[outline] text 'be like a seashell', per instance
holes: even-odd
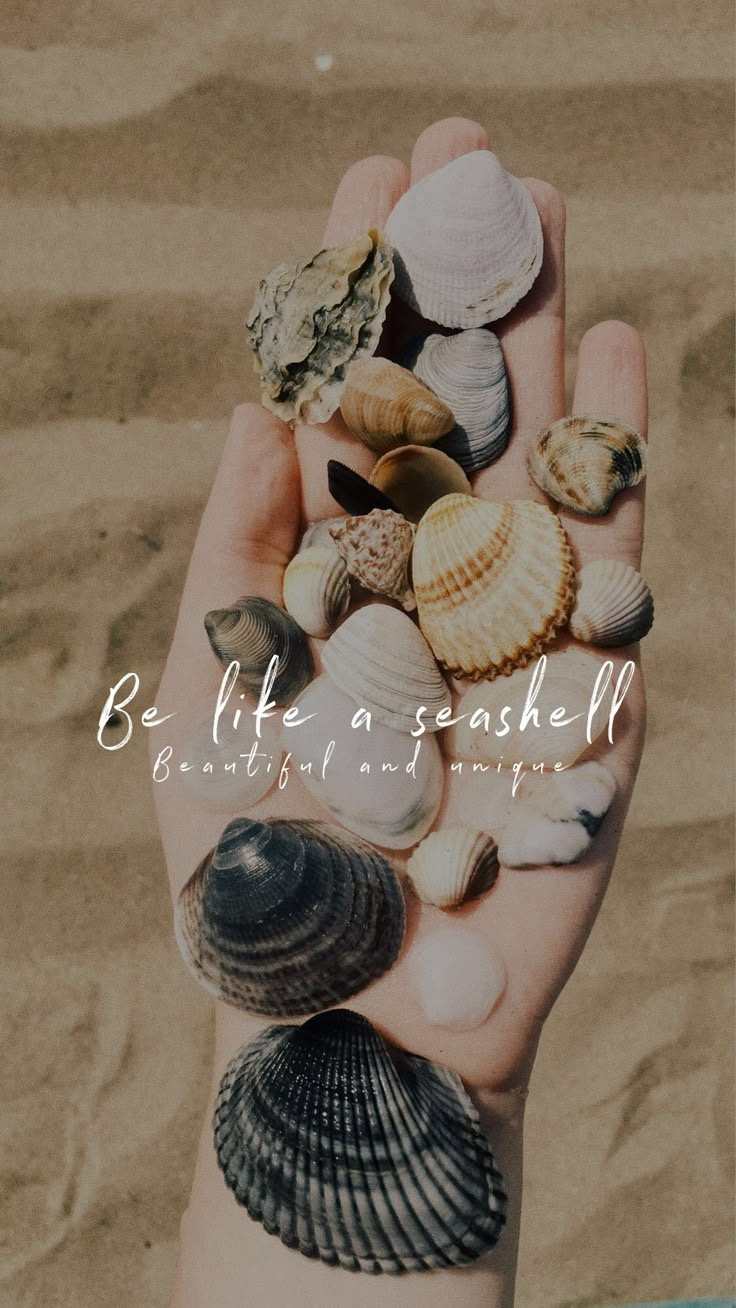
[[[413,576],[420,626],[439,662],[449,671],[475,679],[509,674],[516,666],[525,666],[543,650],[567,619],[573,596],[574,572],[570,545],[558,518],[543,505],[530,501],[487,502],[468,495],[454,494],[441,499],[429,509],[418,526],[412,559]]]
[[[505,316],[529,291],[542,266],[543,238],[539,216],[531,193],[523,183],[506,171],[493,153],[480,150],[459,157],[421,179],[402,195],[388,218],[385,229],[394,250],[396,275],[395,290],[403,301],[429,321],[453,328],[476,328]]]
[[[328,460],[328,490],[333,498],[348,514],[355,515],[367,514],[374,509],[380,509],[397,511],[396,506],[388,496],[352,469],[336,460]]]
[[[614,779],[607,767],[597,761],[589,761],[569,769],[535,778],[535,786],[529,795],[517,798],[499,842],[499,858],[504,867],[515,868],[574,864],[585,855],[612,802],[616,787]]]
[[[402,890],[388,861],[375,851],[324,823],[277,820],[258,822],[239,817],[226,827],[215,850],[203,861],[183,889],[177,905],[175,924],[179,947],[193,974],[210,992],[241,1009],[269,1016],[285,1016],[313,1012],[353,996],[390,968],[399,953],[404,933],[404,908]]]
[[[469,474],[479,471],[496,461],[506,448],[510,427],[510,397],[503,353],[497,337],[487,329],[475,328],[449,336],[433,334],[411,343],[402,361],[447,404],[455,418],[455,427],[435,444],[437,448],[451,457]]]
[[[619,492],[637,485],[644,478],[646,469],[646,443],[636,430],[613,419],[590,417],[567,417],[555,422],[538,436],[529,455],[528,465],[530,474],[537,485],[561,506],[580,515],[593,517],[605,515]]]
[[[409,582],[409,565],[414,539],[414,527],[402,515],[390,510],[375,509],[366,515],[352,516],[338,520],[330,529],[331,538],[350,575],[367,590],[398,601],[407,612],[416,608],[416,601]]]
[[[504,964],[480,932],[456,923],[448,924],[413,942],[407,954],[408,971],[413,991],[428,1022],[432,1025],[455,1031],[474,1030],[487,1019],[498,1001],[505,987],[506,975]]]
[[[274,1026],[261,1033],[233,1058],[220,1084],[214,1119],[215,1150],[226,1183],[251,1217],[288,1246],[329,1265],[370,1274],[430,1271],[472,1263],[493,1248],[504,1229],[506,1205],[503,1181],[481,1128],[477,1112],[456,1073],[386,1044],[368,1020],[342,1008],[313,1018],[300,1027]]]
[[[406,873],[417,896],[424,902],[446,910],[455,908],[484,894],[494,885],[498,874],[498,854],[496,842],[488,833],[461,827],[444,827],[425,837],[413,852],[406,865]]]
[[[350,600],[350,580],[343,560],[332,550],[323,546],[311,546],[298,552],[286,568],[283,579],[283,606],[306,634],[315,638],[324,638],[331,632],[347,610]]]
[[[341,412],[348,428],[366,446],[380,454],[405,444],[430,445],[451,430],[454,424],[452,412],[423,382],[406,369],[385,358],[368,357],[351,363],[341,397]]]
[[[429,507],[439,499],[452,493],[471,493],[470,483],[459,465],[447,455],[436,449],[410,445],[390,451],[378,460],[370,475],[370,483],[385,494],[403,516],[413,523],[418,523]]]
[[[182,760],[188,765],[186,770],[179,773],[183,784],[204,808],[217,812],[240,812],[254,805],[268,793],[277,780],[282,751],[277,728],[269,718],[261,719],[259,737],[254,725],[250,725],[247,715],[243,715],[237,728],[220,720],[217,729],[218,741],[214,741],[212,716],[199,726],[182,751]]]
[[[392,250],[382,233],[374,230],[342,246],[324,249],[305,262],[294,265],[280,264],[262,282],[246,323],[261,384],[263,405],[286,421],[326,422],[337,409],[347,370],[353,360],[373,353],[378,343],[386,311],[393,274]]]
[[[378,721],[400,732],[410,732],[417,727],[417,710],[425,705],[429,720],[426,724],[428,730],[436,730],[435,715],[443,709],[449,710],[451,703],[449,690],[426,641],[412,619],[397,609],[384,604],[370,604],[353,613],[325,644],[321,655],[323,668],[338,688],[353,699],[356,704],[366,707]]]
[[[279,663],[271,694],[277,704],[289,703],[310,681],[315,670],[305,634],[290,615],[269,600],[255,596],[241,598],[231,608],[211,610],[205,617],[205,627],[214,653],[225,669],[233,660],[240,664],[238,680],[241,686],[252,695],[259,696],[271,659],[278,655]]]
[[[638,571],[622,561],[614,559],[598,559],[584,565],[577,574],[577,592],[569,623],[570,632],[578,640],[598,646],[620,646],[643,639],[652,627],[654,616],[654,604],[650,589]]]

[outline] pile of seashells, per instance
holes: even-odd
[[[532,664],[566,627],[575,639],[596,647],[623,646],[644,636],[653,622],[652,594],[636,570],[610,558],[589,563],[577,574],[560,517],[537,501],[487,502],[474,497],[468,477],[498,460],[509,438],[510,403],[503,351],[489,327],[528,293],[543,263],[542,227],[531,194],[490,152],[476,151],[427,176],[400,198],[385,227],[292,267],[280,265],[262,282],[247,324],[265,405],[288,422],[324,423],[339,409],[349,432],[378,456],[368,480],[338,462],[328,467],[329,490],[344,515],[310,525],[283,578],[283,607],[251,595],[205,617],[212,650],[225,668],[237,661],[241,689],[256,697],[274,654],[280,660],[271,698],[300,708],[305,725],[276,744],[300,764],[321,758],[329,741],[343,760],[356,748],[351,721],[359,707],[371,712],[372,729],[361,737],[361,755],[377,762],[367,790],[345,767],[301,776],[332,822],[234,819],[182,891],[176,914],[178,944],[197,978],[216,995],[243,1010],[278,1018],[320,1014],[300,1027],[273,1025],[235,1057],[223,1080],[216,1110],[216,1149],[227,1183],[252,1217],[306,1255],[353,1270],[400,1272],[466,1264],[493,1247],[503,1228],[505,1203],[501,1179],[461,1080],[448,1070],[388,1047],[366,1020],[344,1009],[322,1012],[353,997],[393,966],[403,946],[406,892],[447,913],[446,924],[412,944],[407,957],[410,981],[427,1020],[452,1031],[472,1030],[487,1019],[505,988],[504,968],[479,933],[451,919],[452,910],[489,892],[505,869],[572,864],[584,857],[614,797],[614,777],[599,761],[577,762],[588,746],[585,726],[515,734],[529,764],[562,762],[514,803],[498,831],[452,827],[431,831],[443,799],[444,767],[437,733],[455,716],[461,720],[444,732],[444,752],[455,759],[504,765],[496,734],[470,729],[477,713],[497,718],[505,705],[526,696]],[[645,476],[645,445],[637,432],[612,419],[579,417],[559,420],[537,437],[529,461],[529,474],[557,505],[590,517],[607,513],[616,495]],[[573,716],[584,711],[601,664],[594,656],[574,647],[546,655],[545,693]],[[408,344],[397,362],[375,355],[392,293],[438,328]],[[255,805],[276,780],[273,772],[244,775],[233,808]],[[428,716],[412,768],[383,773],[380,761],[412,752],[419,705]],[[401,881],[385,850],[413,850]],[[454,710],[448,676],[467,680]],[[308,638],[319,640],[320,676]]]

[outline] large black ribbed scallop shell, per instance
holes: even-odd
[[[471,1102],[455,1072],[388,1046],[366,1019],[345,1009],[320,1014],[300,1027],[276,1025],[263,1032],[233,1058],[221,1082],[214,1118],[215,1149],[226,1183],[252,1218],[289,1246],[330,1265],[375,1274],[434,1270],[472,1263],[494,1247],[504,1227],[506,1202],[502,1179]]]
[[[402,943],[405,920],[403,893],[395,873],[386,859],[363,842],[323,822],[276,820],[259,822],[240,817],[226,827],[214,851],[201,863],[180,894],[175,919],[177,937],[183,956],[198,980],[217,996],[242,1009],[269,1016],[291,1016],[312,1013],[348,999],[384,973],[395,961]]]
[[[241,597],[231,608],[212,610],[205,615],[204,624],[213,652],[224,667],[236,660],[240,666],[238,681],[252,695],[259,696],[271,659],[278,655],[279,662],[270,695],[277,704],[289,703],[306,687],[314,676],[314,664],[305,633],[285,610],[266,599],[256,596]]]

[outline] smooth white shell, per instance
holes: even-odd
[[[348,608],[350,600],[350,580],[344,562],[334,550],[324,546],[313,545],[299,551],[286,568],[283,579],[283,606],[307,635],[317,638],[327,637]]]
[[[579,640],[599,646],[619,646],[643,639],[653,624],[654,606],[651,591],[639,572],[630,565],[615,559],[599,559],[586,564],[577,574],[577,592],[569,623],[571,633]]]
[[[617,785],[608,768],[596,761],[590,761],[573,768],[539,778],[538,784],[528,797],[518,799],[499,841],[499,860],[507,867],[525,867],[574,864],[586,853],[612,801]]]
[[[498,871],[497,843],[488,833],[462,827],[444,827],[425,837],[412,854],[406,866],[406,873],[417,895],[422,901],[444,909],[452,909],[488,891],[495,881]]]
[[[267,794],[277,780],[282,752],[279,736],[279,727],[269,718],[261,719],[261,739],[244,712],[236,729],[220,720],[218,727],[218,744],[214,742],[212,732],[212,716],[199,726],[181,752],[181,761],[194,765],[194,770],[178,773],[187,789],[203,807],[216,812],[243,813]],[[249,771],[248,757],[255,743],[256,751]],[[224,770],[234,765],[234,772]]]
[[[427,1020],[433,1025],[456,1031],[470,1031],[481,1025],[489,1015],[503,992],[506,976],[504,964],[479,932],[455,923],[442,927],[412,944],[406,956],[411,986]]]
[[[499,458],[507,445],[510,423],[510,401],[503,353],[497,337],[488,329],[474,328],[449,336],[433,334],[415,342],[406,350],[404,363],[443,400],[455,416],[455,427],[437,442],[435,447],[450,456],[468,473],[479,471]]]

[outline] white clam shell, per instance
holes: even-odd
[[[504,316],[529,291],[541,268],[543,249],[541,222],[531,193],[523,183],[506,171],[495,155],[487,151],[474,151],[458,158],[420,180],[401,196],[385,224],[385,231],[394,249],[395,289],[402,300],[432,322],[455,328],[477,328]]]
[[[435,735],[424,735],[419,742],[373,719],[370,732],[363,726],[351,727],[357,705],[325,675],[315,680],[301,695],[295,705],[309,721],[283,728],[282,747],[292,755],[285,763],[332,817],[353,833],[383,848],[407,849],[420,841],[433,823],[441,803],[444,781],[442,759]],[[413,773],[408,771],[418,743],[420,747]],[[334,741],[329,762],[323,768],[324,756]],[[300,771],[300,764],[311,764],[311,771]],[[361,765],[368,765],[370,771],[361,771]]]
[[[436,442],[436,448],[450,456],[468,473],[477,472],[497,460],[506,448],[510,425],[510,398],[503,353],[497,337],[489,330],[474,328],[449,336],[433,334],[412,343],[402,361],[451,408],[456,423],[450,433]]]
[[[325,546],[313,545],[299,551],[286,568],[283,579],[283,606],[306,634],[316,638],[327,637],[348,608],[350,600],[350,581],[345,564],[335,551]]]
[[[303,534],[299,547],[300,552],[314,546],[319,546],[330,549],[334,552],[336,548],[334,540],[331,534],[331,527],[337,527],[346,520],[342,514],[334,517],[318,520],[308,525]]]
[[[436,730],[435,714],[451,705],[450,693],[429,647],[416,625],[406,614],[395,608],[376,603],[358,610],[347,619],[324,646],[321,653],[323,667],[335,684],[357,704],[366,707],[378,721],[400,732],[410,732],[418,727],[417,712],[422,705],[427,708],[424,724],[429,731]]]
[[[597,761],[589,761],[568,770],[541,777],[535,789],[526,797],[518,799],[499,841],[499,859],[503,865],[513,868],[572,864],[580,860],[587,851],[611,804],[616,788],[615,780],[607,767]]]
[[[243,813],[267,794],[277,780],[282,752],[278,727],[269,719],[261,719],[261,734],[259,738],[249,715],[243,713],[237,729],[221,720],[218,724],[218,744],[213,740],[211,716],[194,732],[181,753],[181,761],[191,765],[191,769],[178,773],[187,789],[203,807],[214,812]],[[255,743],[256,751],[248,761]]]
[[[454,908],[485,893],[494,884],[498,871],[497,845],[492,836],[485,832],[461,827],[445,827],[428,835],[413,852],[407,864],[406,873],[417,895],[422,901],[444,909]]]
[[[577,592],[569,623],[571,633],[581,641],[600,646],[619,646],[640,640],[647,634],[653,624],[654,606],[651,591],[639,572],[630,565],[615,559],[599,559],[586,564],[577,574]]]
[[[411,945],[407,955],[407,961],[411,986],[426,1018],[433,1025],[455,1031],[473,1030],[482,1024],[494,1008],[504,989],[506,977],[504,964],[478,931],[453,923],[439,928]]]

